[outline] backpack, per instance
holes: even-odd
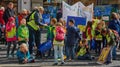
[[[55,40],[58,41],[63,41],[64,39],[64,35],[65,33],[63,28],[59,26],[55,28],[57,29],[54,31],[56,31]]]

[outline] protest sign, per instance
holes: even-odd
[[[107,58],[111,48],[110,47],[106,47],[105,49],[104,47],[98,59],[98,63],[103,63],[101,64],[105,63],[105,62]]]

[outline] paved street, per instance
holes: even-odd
[[[0,45],[0,48],[3,48],[1,49],[0,50],[0,67],[27,67],[25,66],[30,67],[53,67],[54,59],[43,59],[45,60],[40,59],[36,59],[36,62],[34,63],[22,64],[18,64],[18,60],[17,62],[16,58],[10,59],[6,58],[6,49],[5,45]],[[120,67],[120,51],[118,51],[117,54],[117,60],[114,60],[113,63],[112,63],[108,65],[104,65],[106,64],[102,65],[96,63],[97,59],[91,61],[89,60],[78,60],[80,61],[76,60],[73,61],[69,62],[71,61],[66,61],[64,65],[63,64],[62,67]],[[45,36],[46,35],[42,35],[42,39],[43,41],[46,39],[43,39]],[[56,66],[54,67],[58,67],[62,65],[59,64],[60,65]]]

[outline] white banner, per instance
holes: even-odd
[[[87,21],[92,21],[93,15],[93,4],[92,4],[88,6],[87,7],[82,4],[81,2],[77,2],[77,3],[71,6],[66,3],[64,1],[62,2],[63,12],[63,19],[67,21],[67,16],[74,16],[79,17],[83,17],[87,18]]]
[[[93,15],[93,4],[90,5],[86,7],[87,6],[84,6],[80,1],[79,3],[79,15],[80,17],[84,17],[87,18],[87,21],[92,21]]]
[[[63,12],[63,19],[67,21],[67,16],[78,16],[78,4],[80,3],[77,3],[71,6],[66,3],[63,1],[62,5],[63,9],[62,8]]]

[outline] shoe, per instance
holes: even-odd
[[[11,54],[12,58],[14,58],[14,54]]]
[[[116,58],[111,59],[114,60],[116,60]]]
[[[58,65],[58,63],[54,63],[53,65]]]
[[[105,64],[107,65],[113,62],[109,61],[106,61]]]
[[[10,58],[8,59],[12,58],[12,55],[10,55],[6,58]]]
[[[65,64],[65,62],[61,62],[61,65]]]
[[[31,62],[31,63],[35,63],[35,62],[34,58]]]

